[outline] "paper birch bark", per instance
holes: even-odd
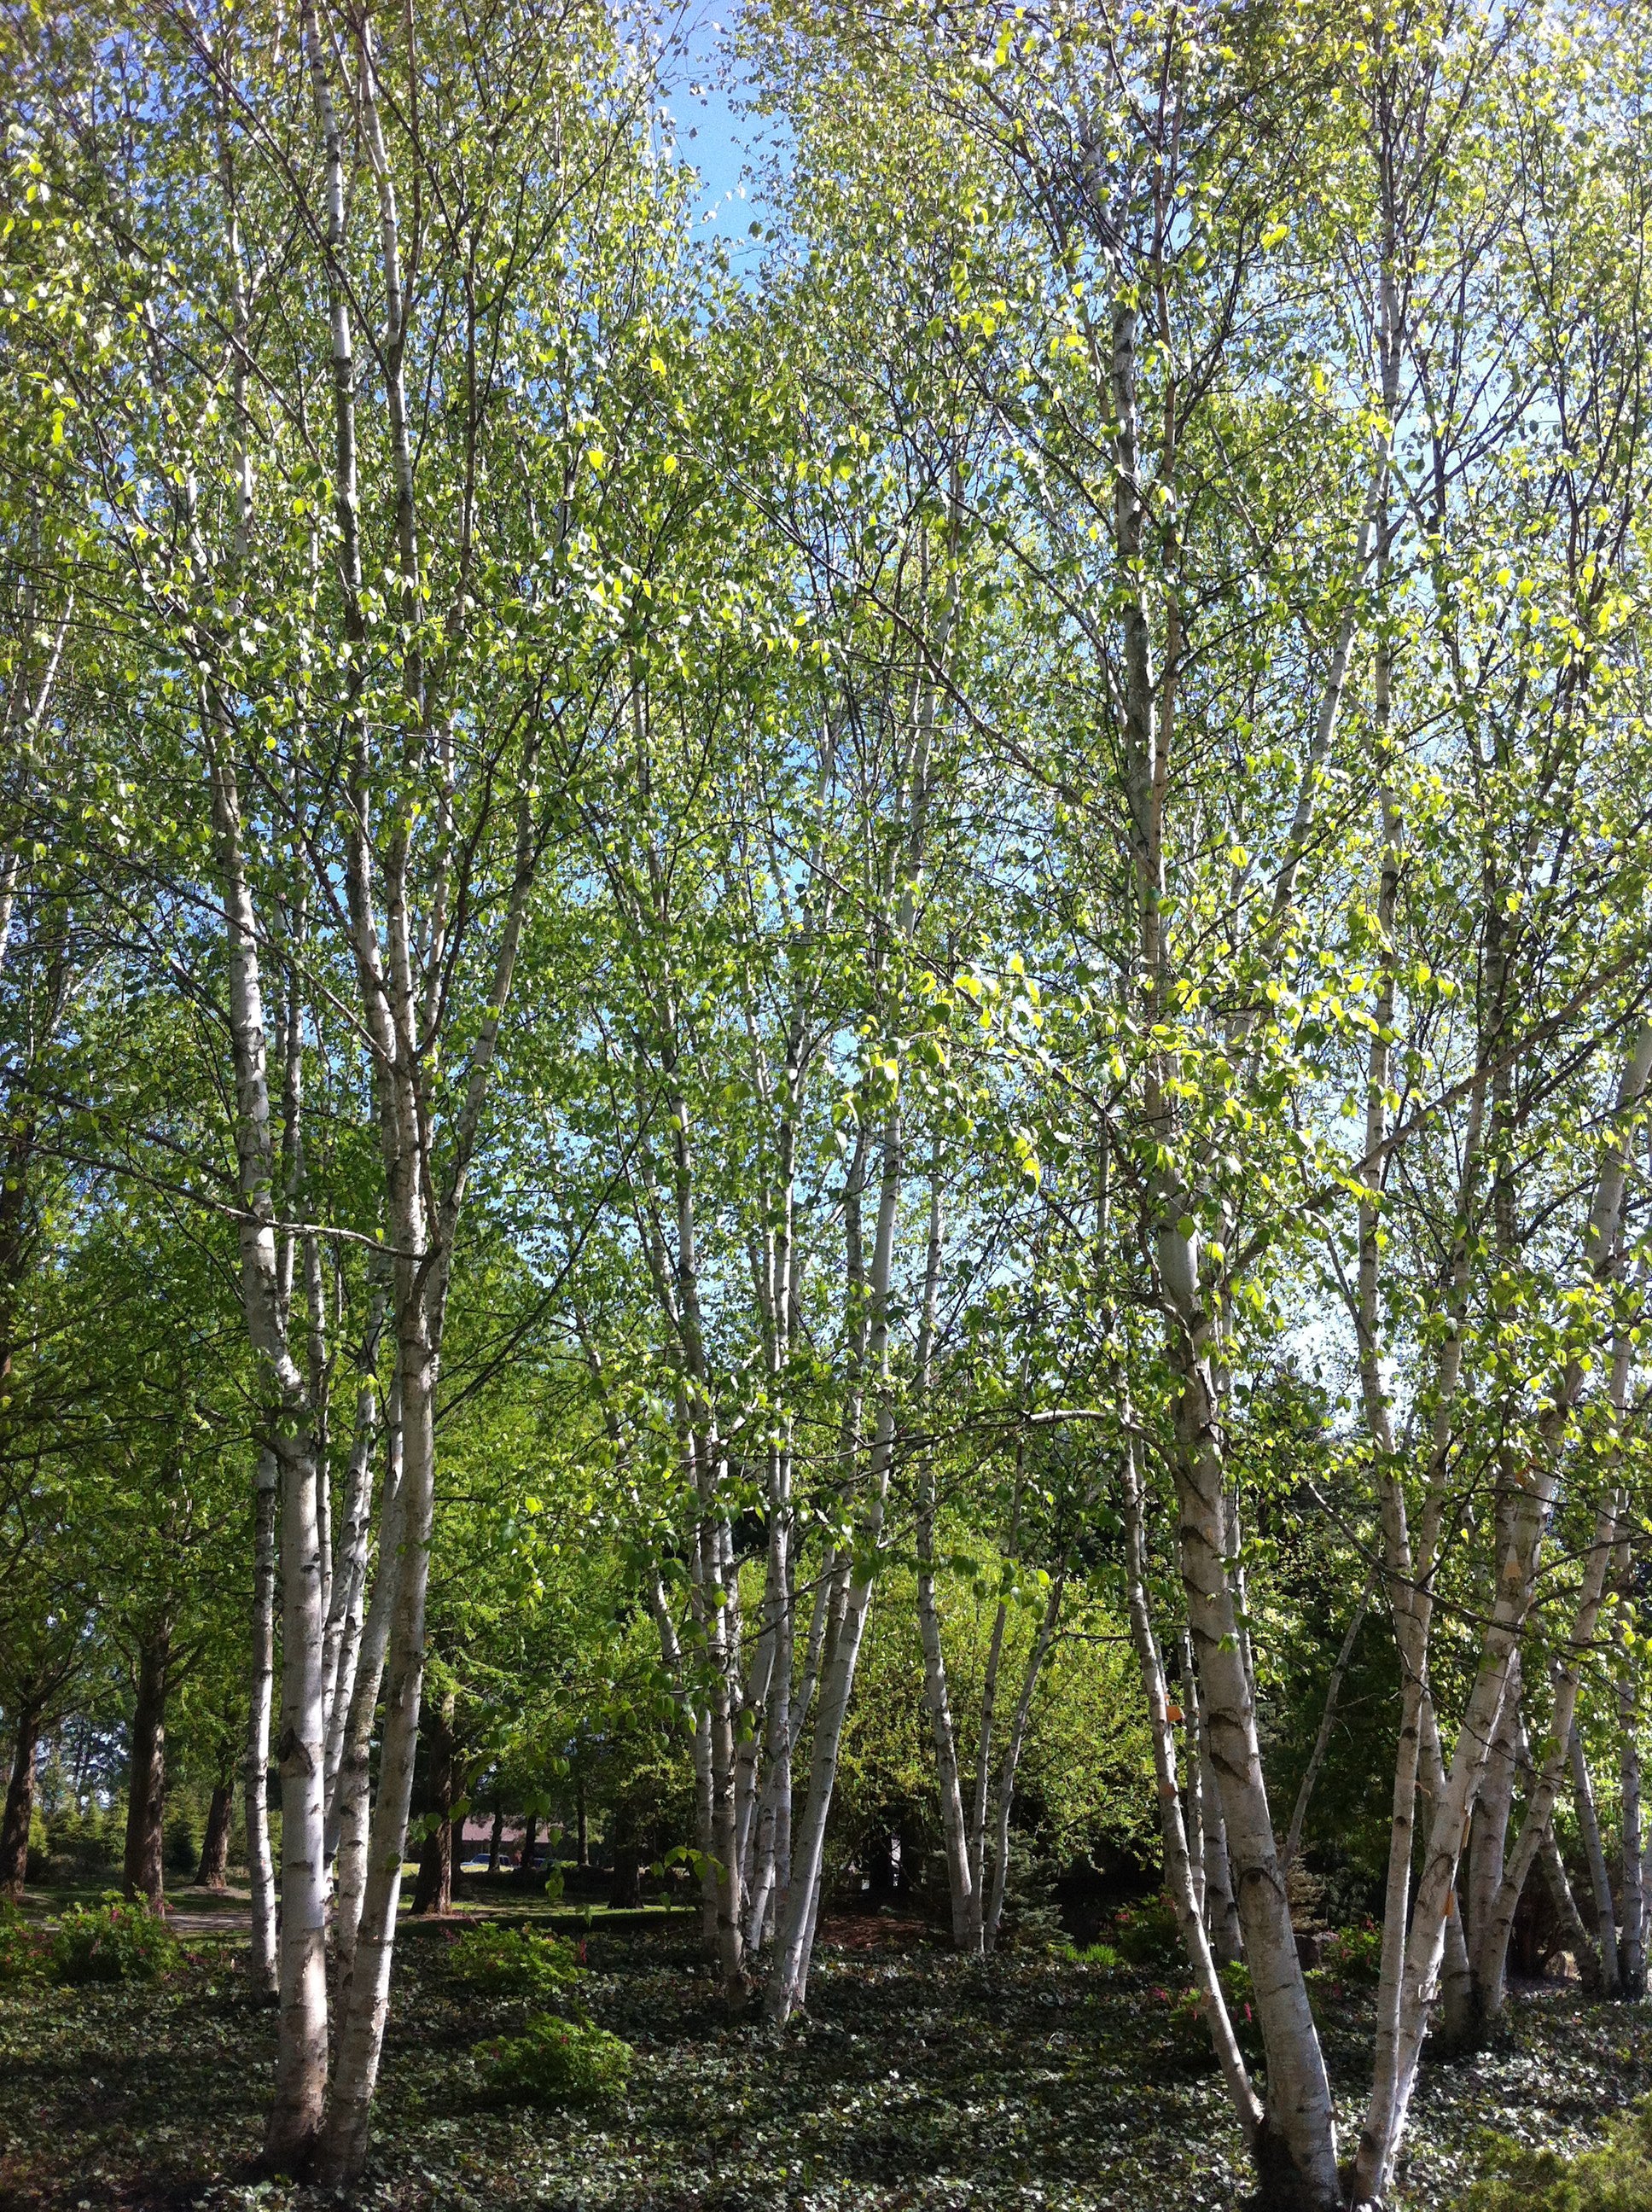
[[[1148,1593],[1144,1486],[1133,1437],[1125,1446],[1122,1482],[1127,1584],[1131,1633],[1149,1710],[1166,1880],[1221,2071],[1248,2148],[1254,2152],[1265,2123],[1263,2109],[1236,2041],[1193,1880],[1176,1775],[1175,1739]]]
[[[393,1373],[386,1403],[385,1473],[382,1488],[377,1568],[361,1635],[349,1703],[336,1698],[333,1717],[343,1721],[328,1795],[325,1840],[330,1861],[335,1867],[335,1958],[337,1980],[342,1987],[352,1971],[366,1882],[371,1743],[403,1561],[403,1474],[401,1397],[398,1377]]]
[[[1025,1665],[998,1779],[993,1877],[982,1923],[982,1948],[987,1954],[995,1950],[1002,1917],[1010,1859],[1011,1820],[1017,1778],[1036,1691],[1059,1624],[1066,1581],[1065,1571],[1059,1569],[1050,1579],[1047,1598]]]
[[[1173,1413],[1174,1470],[1180,1510],[1181,1571],[1235,1893],[1268,2063],[1268,2116],[1255,2144],[1265,2172],[1284,2161],[1308,2203],[1332,2205],[1339,2199],[1333,2106],[1294,1938],[1262,1774],[1254,1704],[1229,1558],[1227,1477],[1221,1441],[1225,1382],[1217,1322],[1200,1284],[1200,1241],[1178,1182],[1157,1177],[1147,1219],[1167,1324],[1166,1346],[1176,1393]],[[1155,1021],[1168,1009],[1169,979],[1163,918],[1167,890],[1163,819],[1175,647],[1173,635],[1162,681],[1155,676],[1147,598],[1133,585],[1121,592],[1122,727],[1127,833],[1133,879],[1137,971]],[[1145,567],[1147,511],[1141,464],[1138,351],[1141,317],[1135,294],[1120,282],[1103,332],[1114,431],[1114,544],[1122,575],[1139,578]],[[1315,763],[1328,748],[1351,637],[1345,622],[1328,678],[1303,792],[1311,794]],[[1143,1109],[1161,1146],[1170,1151],[1175,1129],[1165,1071],[1148,1067]],[[1357,559],[1363,569],[1372,518],[1368,504]],[[1300,853],[1306,827],[1295,830],[1289,852]],[[1289,859],[1278,890],[1289,897]]]
[[[974,1905],[972,1870],[958,1763],[956,1732],[951,1707],[934,1572],[936,1495],[933,1452],[926,1446],[919,1449],[914,1531],[917,1567],[916,1602],[924,1667],[924,1693],[934,1749],[954,1948],[963,1949],[981,1948],[982,1917]],[[932,1360],[942,1239],[942,1203],[938,1177],[932,1174],[929,1224],[917,1366],[919,1406],[927,1410],[932,1389]]]
[[[1620,1950],[1615,1899],[1605,1852],[1586,1750],[1575,1719],[1568,1741],[1568,1758],[1572,1778],[1574,1807],[1588,1867],[1595,1915],[1603,1994],[1611,1998],[1621,1994],[1619,1966]]]
[[[255,1997],[274,1999],[276,1988],[276,1893],[268,1811],[268,1778],[273,1696],[277,1465],[273,1449],[266,1446],[258,1453],[253,1492],[254,1555],[249,1709],[243,1771],[251,1907],[248,1977]]]
[[[1585,1555],[1583,1580],[1567,1648],[1552,1674],[1552,1706],[1543,1761],[1532,1783],[1515,1846],[1478,1905],[1484,1924],[1474,1928],[1474,1965],[1480,2002],[1488,2019],[1501,2014],[1506,1994],[1506,1958],[1515,1912],[1531,1870],[1550,1835],[1555,1802],[1564,1779],[1567,1753],[1575,1721],[1582,1662],[1594,1640],[1606,1584],[1617,1524],[1617,1499],[1609,1499],[1598,1516],[1592,1544]]]
[[[1589,1369],[1581,1350],[1569,1356],[1552,1396],[1538,1419],[1539,1456],[1511,1485],[1507,1512],[1508,1549],[1499,1560],[1496,1597],[1483,1637],[1479,1668],[1431,1822],[1406,1945],[1392,2096],[1384,2126],[1368,2120],[1356,2168],[1356,2202],[1377,2202],[1388,2188],[1435,1996],[1463,1837],[1503,1711],[1510,1670],[1533,1599],[1541,1542],[1558,1485],[1560,1449]],[[1619,1076],[1581,1247],[1586,1267],[1597,1285],[1609,1282],[1614,1268],[1628,1170],[1628,1157],[1652,1068],[1652,1024],[1638,1024]]]
[[[276,1517],[282,1593],[282,1670],[276,1753],[282,1798],[282,1909],[278,1952],[279,2030],[276,2088],[264,2154],[276,2172],[302,2168],[311,2154],[325,2102],[327,2059],[319,1645],[321,1626],[316,1462],[307,1381],[289,1349],[277,1264],[274,1159],[257,920],[243,850],[239,783],[228,751],[229,721],[208,678],[203,684],[203,724],[207,740],[217,867],[229,944],[230,1019],[237,1091],[237,1152],[243,1212],[240,1229],[242,1298],[254,1352],[266,1376],[275,1426],[270,1442],[277,1469]]]
[[[826,1830],[841,1737],[866,1620],[896,1439],[897,1420],[890,1336],[892,1280],[903,1166],[902,1114],[897,1068],[880,1134],[881,1158],[872,1255],[863,1302],[858,1292],[859,1221],[846,1213],[849,1322],[844,1435],[847,1451],[858,1458],[864,1387],[869,1385],[877,1408],[864,1472],[854,1546],[835,1633],[822,1666],[807,1803],[794,1832],[793,1877],[767,1984],[764,2006],[770,2021],[781,2025],[805,2000],[817,1910]],[[878,948],[880,969],[899,963],[914,934],[930,794],[936,703],[932,687],[920,682],[912,739],[902,779],[898,884],[885,942]]]
[[[345,264],[347,209],[344,143],[332,77],[333,57],[312,5],[304,9],[301,28],[322,154],[332,399],[335,555],[345,646],[344,913],[378,1118],[399,1400],[396,1569],[387,1613],[383,1736],[353,1960],[342,1985],[337,2052],[317,2172],[331,2186],[353,2181],[364,2162],[389,1999],[390,1976],[422,1699],[425,1615],[436,1476],[436,1395],[452,1256],[545,830],[537,781],[541,731],[531,710],[507,773],[501,814],[513,833],[495,937],[484,959],[467,1060],[451,1115],[440,1113],[432,1091],[444,1029],[456,1012],[439,985],[461,925],[475,909],[470,854],[452,833],[452,733],[440,690],[447,658],[432,663],[423,645],[423,578],[414,440],[405,384],[414,272],[405,269],[398,199],[383,131],[379,59],[369,25],[351,25],[349,99],[376,213],[383,319],[374,337],[383,393],[396,593],[410,638],[401,673],[406,763],[434,763],[434,843],[423,863],[415,848],[418,799],[393,791],[381,820],[375,815],[378,766],[361,680],[366,634],[352,299]],[[473,467],[465,475],[458,518],[457,587],[441,637],[447,655],[460,643],[467,615],[476,481]],[[471,434],[478,432],[480,400],[473,385],[465,394]],[[319,1678],[324,1625],[317,1623],[313,1653]],[[464,295],[464,313],[477,315],[474,292]]]
[[[1614,1612],[1613,1632],[1613,1695],[1619,1729],[1620,1829],[1620,1986],[1627,2002],[1639,2002],[1647,1995],[1647,1930],[1643,1893],[1643,1812],[1639,1738],[1638,1658],[1628,1633],[1636,1588],[1632,1549],[1626,1530],[1627,1510],[1620,1510],[1618,1539],[1613,1555]],[[1627,1366],[1626,1346],[1622,1359]]]

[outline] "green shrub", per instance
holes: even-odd
[[[1652,2100],[1646,2100],[1613,2126],[1600,2150],[1572,2160],[1549,2150],[1534,2151],[1509,2139],[1489,2136],[1480,2138],[1481,2175],[1461,2202],[1461,2212],[1652,2212]]]
[[[1374,1921],[1368,1919],[1360,1926],[1338,1929],[1332,1935],[1321,1955],[1320,1969],[1338,1984],[1376,1984],[1380,1977],[1383,1930]]]
[[[1169,1900],[1162,1896],[1137,1905],[1122,1909],[1114,1915],[1109,1942],[1125,1962],[1134,1966],[1163,1966],[1183,1963],[1185,1954],[1179,1922]]]
[[[485,1926],[464,1932],[452,1942],[447,1952],[447,1966],[455,1978],[488,1992],[544,1999],[574,1986],[584,1972],[574,1945],[564,1940],[504,1927]]]
[[[0,1987],[41,1978],[46,1968],[44,1938],[28,1925],[15,1905],[8,1900],[0,1900]]]
[[[58,1979],[73,1984],[97,1982],[153,1981],[177,1961],[178,1941],[162,1918],[152,1913],[144,1899],[128,1901],[112,1891],[97,1907],[72,1907],[65,1913],[52,1943],[51,1964]]]
[[[192,1876],[198,1866],[201,1837],[195,1820],[189,1810],[181,1808],[173,1814],[167,1825],[165,1845],[166,1864],[168,1870],[179,1875]]]
[[[118,1865],[124,1825],[124,1808],[112,1806],[106,1813],[94,1802],[83,1811],[71,1800],[46,1820],[48,1879],[67,1884],[91,1883],[105,1878]]]
[[[1260,2023],[1255,2009],[1253,1984],[1248,1967],[1237,1960],[1219,1967],[1218,1976],[1236,2040],[1248,2063],[1259,2063],[1263,2055]],[[1196,1989],[1190,1985],[1175,1992],[1154,1992],[1168,2002],[1168,2022],[1172,2046],[1179,2057],[1195,2062],[1213,2063],[1214,2050]]]
[[[528,2019],[525,2033],[483,2045],[478,2053],[486,2085],[500,2097],[544,2105],[595,2105],[614,2100],[624,2094],[634,2052],[627,2042],[589,2023],[541,2015]]]
[[[1065,1947],[1061,1954],[1068,1963],[1083,1966],[1108,1972],[1116,1971],[1123,1962],[1118,1951],[1108,1943],[1098,1942],[1081,1948],[1070,1944]]]

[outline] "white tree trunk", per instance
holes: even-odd
[[[229,948],[230,1024],[237,1091],[236,1141],[243,1211],[240,1229],[242,1299],[253,1352],[262,1369],[276,1431],[270,1442],[278,1466],[278,1553],[282,1597],[282,1677],[277,1755],[282,1794],[282,1895],[278,1952],[279,2011],[276,2091],[265,2142],[265,2158],[277,2172],[302,2172],[312,2151],[325,2104],[327,2060],[320,1680],[320,1570],[316,1521],[317,1468],[308,1389],[288,1348],[274,1206],[275,1169],[257,919],[243,854],[239,789],[227,749],[230,729],[209,674],[203,680],[203,728],[207,736],[216,858]]]
[[[255,1554],[252,1645],[251,1694],[244,1773],[251,1909],[248,1974],[254,1996],[273,1999],[276,1990],[276,1892],[268,1812],[268,1777],[274,1676],[274,1626],[277,1469],[274,1453],[266,1447],[258,1455],[254,1491]]]
[[[1620,1952],[1616,1910],[1585,1750],[1575,1720],[1567,1743],[1573,1781],[1574,1806],[1589,1869],[1595,1910],[1603,1993],[1609,1997],[1619,1996],[1621,1988],[1619,1967]]]
[[[318,2160],[318,2177],[325,2185],[339,2186],[358,2176],[365,2161],[372,2107],[389,2007],[390,1978],[419,1727],[425,1635],[424,1623],[434,1498],[435,1358],[416,1311],[410,1328],[404,1306],[400,1345],[403,1455],[402,1553],[390,1626],[380,1778],[368,1832],[363,1899],[350,1972],[341,1990],[341,2025],[331,2101]]]
[[[1296,1942],[1261,1768],[1254,1696],[1245,1662],[1226,1554],[1224,1475],[1217,1434],[1220,1417],[1211,1370],[1196,1332],[1172,1335],[1171,1351],[1178,1384],[1175,1476],[1181,1510],[1181,1565],[1235,1894],[1268,2064],[1267,2118],[1256,2151],[1266,2184],[1271,2161],[1286,2158],[1306,2203],[1328,2207],[1339,2202],[1334,2109]],[[1160,1271],[1171,1284],[1197,1279],[1188,1255],[1169,1254]]]
[[[993,1880],[982,1929],[983,1948],[988,1954],[995,1949],[999,1929],[1009,1865],[1011,1824],[1017,1772],[1037,1684],[1058,1625],[1066,1577],[1059,1573],[1052,1579],[1045,1608],[1025,1668],[999,1778]]]
[[[1263,2111],[1236,2039],[1194,1887],[1176,1777],[1175,1740],[1146,1585],[1147,1564],[1143,1491],[1137,1447],[1133,1438],[1127,1446],[1123,1480],[1124,1522],[1128,1605],[1132,1634],[1150,1716],[1167,1887],[1175,1908],[1196,1988],[1230,2097],[1248,2146],[1254,2154],[1263,2125]]]
[[[335,1700],[334,1720],[343,1716],[337,1751],[331,1753],[331,1778],[327,1808],[326,1848],[336,1868],[335,1951],[337,1981],[343,1988],[352,1971],[366,1882],[370,1776],[370,1748],[392,1621],[396,1609],[404,1548],[402,1536],[403,1471],[401,1396],[398,1368],[392,1373],[386,1408],[386,1449],[376,1573],[360,1640],[348,1707]]]
[[[781,2025],[805,2000],[821,1887],[825,1835],[842,1735],[872,1596],[871,1574],[852,1572],[835,1644],[823,1669],[818,1711],[815,1724],[808,1797],[794,1843],[791,1882],[766,1995],[766,2009],[771,2021]],[[894,1431],[892,1409],[886,1404],[879,1413],[860,1540],[865,1556],[872,1555],[881,1536],[884,1500]]]
[[[385,1308],[385,1291],[381,1285],[374,1287],[361,1357],[351,1455],[323,1651],[324,1700],[326,1719],[325,1768],[330,1819],[346,1722],[353,1693],[362,1630],[370,1543],[374,1457],[380,1428],[379,1395],[375,1366]],[[329,1835],[330,1862],[333,1838]]]
[[[1521,1729],[1520,1703],[1522,1684],[1518,1648],[1510,1660],[1499,1723],[1489,1751],[1470,1826],[1466,1901],[1473,2003],[1470,2033],[1478,2039],[1485,2023],[1501,2011],[1508,1923],[1511,1923],[1520,1891],[1505,1878],[1509,1826],[1513,1808],[1516,1762],[1516,1742]],[[1500,1922],[1497,1900],[1505,1889],[1510,1892],[1507,1923]],[[1528,1856],[1521,1865],[1521,1877],[1531,1862]]]
[[[934,1751],[954,1948],[963,1950],[981,1948],[982,1917],[974,1907],[969,1838],[961,1786],[956,1732],[951,1707],[934,1571],[936,1497],[933,1454],[926,1443],[919,1454],[915,1517],[916,1603],[924,1670],[924,1698]],[[920,1405],[927,1411],[932,1383],[932,1358],[941,1250],[940,1189],[938,1177],[932,1176],[929,1229],[917,1370]]]
[[[1602,1980],[1599,1953],[1579,1911],[1551,1824],[1545,1833],[1540,1850],[1547,1882],[1558,1919],[1571,1944],[1582,1985],[1587,1991],[1599,1990]]]
[[[1617,1617],[1614,1623],[1614,1695],[1619,1726],[1619,1792],[1621,1836],[1619,1983],[1625,1999],[1637,2002],[1647,1995],[1647,1958],[1643,1868],[1641,1768],[1638,1750],[1638,1661],[1626,1632],[1634,1587],[1632,1559],[1627,1535],[1622,1535],[1617,1550]]]
[[[1486,2017],[1497,2017],[1503,2008],[1507,1952],[1515,1912],[1529,1873],[1550,1834],[1554,1804],[1564,1781],[1578,1694],[1582,1662],[1592,1643],[1602,1601],[1618,1519],[1617,1499],[1610,1498],[1597,1517],[1594,1542],[1588,1553],[1568,1654],[1554,1671],[1551,1723],[1541,1765],[1531,1784],[1523,1820],[1506,1869],[1494,1895],[1481,1908],[1487,1914],[1484,1931],[1474,1929],[1474,1956],[1479,1999]]]

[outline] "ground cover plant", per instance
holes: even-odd
[[[0,5],[0,1991],[23,2097],[3,2188],[86,2200],[471,2189],[652,2202],[1159,2193],[1315,2212],[1447,2203],[1485,2133],[1489,2191],[1633,2189],[1637,2136],[1603,2132],[1638,2077],[1652,1903],[1644,1785],[1652,1559],[1652,14],[1595,0],[744,0],[727,18],[672,0],[166,0]]]
[[[480,2000],[447,1972],[440,1932],[404,1944],[384,2087],[388,2115],[361,2201],[407,2212],[440,2207],[547,2208],[850,2207],[1060,2204],[1129,2212],[1168,2202],[1227,2207],[1245,2192],[1245,2155],[1208,2053],[1176,2034],[1149,1979],[1011,1953],[984,1965],[850,1927],[826,1948],[809,2018],[778,2044],[756,2022],[730,2022],[690,1936],[627,1929],[605,1936],[598,1914],[585,1996],[598,2028],[632,2046],[629,2075],[608,2100],[540,2106],[495,2094],[484,2053],[498,2038],[519,2032],[520,2004],[503,1995]],[[8,1999],[0,2038],[8,2080],[0,2201],[26,2212],[93,2203],[319,2210],[328,2195],[252,2177],[273,2021],[249,2002],[231,1954],[203,1944],[174,1981],[49,1994],[33,2008]],[[1582,2002],[1575,1986],[1547,1990],[1472,2060],[1424,2069],[1418,2128],[1400,2202],[1447,2212],[1481,2170],[1485,2130],[1564,2154],[1592,2148],[1613,2117],[1652,2087],[1652,2031],[1639,2015]],[[1357,2085],[1370,1999],[1353,1997],[1324,2012],[1339,2093]]]

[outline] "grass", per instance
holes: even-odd
[[[1241,2149],[1215,2075],[1176,2045],[1169,1999],[1152,1977],[1040,1956],[971,1965],[937,1950],[821,1949],[807,2018],[780,2038],[721,2012],[689,1930],[653,1916],[548,1909],[496,1913],[581,1936],[591,1971],[580,1996],[594,2021],[635,2047],[629,2091],[613,2110],[562,2113],[499,2105],[477,2055],[491,2039],[522,2033],[524,2003],[467,1990],[444,1967],[448,1926],[423,1926],[401,1948],[372,2169],[361,2201],[385,2212],[1157,2212],[1234,2205],[1246,2187]],[[0,2207],[6,2212],[317,2212],[333,2199],[250,2179],[268,2087],[274,2021],[246,1999],[232,1953],[211,1942],[158,1988],[0,1992]],[[1598,2139],[1612,2111],[1652,2087],[1652,2019],[1644,2008],[1585,2006],[1574,1990],[1552,1989],[1521,2001],[1503,2036],[1470,2063],[1424,2070],[1403,2200],[1417,2209],[1446,2206],[1467,2185],[1480,2129],[1576,2150]],[[1329,2005],[1324,2027],[1346,2123],[1354,2123],[1369,2032],[1364,1998]]]

